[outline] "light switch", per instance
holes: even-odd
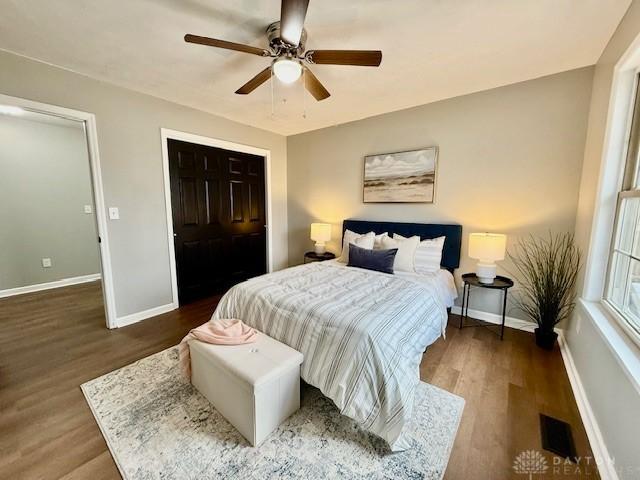
[[[52,263],[51,258],[42,258],[42,267],[44,268],[48,268],[52,267]]]
[[[117,220],[120,218],[119,215],[119,209],[116,207],[109,207],[109,218],[112,220]]]
[[[84,213],[87,214],[91,214],[92,212],[92,206],[90,205],[84,205]]]

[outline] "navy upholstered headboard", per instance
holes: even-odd
[[[407,237],[418,235],[423,240],[445,236],[441,266],[447,269],[453,273],[453,269],[459,268],[462,237],[462,226],[454,224],[428,224],[372,221],[348,219],[343,222],[343,232],[348,229],[354,232],[362,234],[372,231],[378,234],[387,232],[391,235],[395,233]]]

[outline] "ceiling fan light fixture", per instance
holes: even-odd
[[[303,76],[302,86],[319,102],[330,97],[330,93],[314,75],[307,64],[376,67],[380,66],[383,53],[379,50],[306,50],[307,33],[304,27],[305,20],[310,0],[281,0],[280,21],[271,22],[266,31],[268,47],[264,48],[213,38],[190,34],[184,36],[185,42],[240,52],[273,59],[270,64],[234,92],[239,95],[247,95],[275,77],[284,84],[292,84]]]
[[[302,73],[302,65],[300,61],[294,60],[287,58],[281,58],[274,61],[272,68],[275,75],[281,82],[288,84],[292,83],[299,79]]]
[[[9,115],[21,115],[25,112],[22,108],[14,106],[6,105],[0,105],[0,114]]]

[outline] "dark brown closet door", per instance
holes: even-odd
[[[266,234],[264,157],[256,156],[174,140],[168,140],[172,209],[179,298],[181,305],[202,297],[224,292],[231,286],[246,279],[266,272]]]

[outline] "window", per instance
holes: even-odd
[[[605,291],[605,299],[617,312],[621,318],[626,330],[634,336],[636,341],[640,341],[640,175],[638,171],[640,166],[639,158],[640,150],[640,88],[638,88],[640,78],[636,77],[636,90],[630,129],[629,140],[622,186],[618,196],[614,234],[609,261],[607,287]]]

